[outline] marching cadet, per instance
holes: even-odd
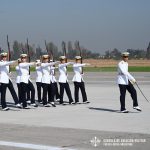
[[[9,76],[9,65],[14,63],[17,61],[7,61],[7,58],[8,54],[4,52],[5,53],[1,53],[2,61],[0,61],[0,72],[1,76],[0,74],[1,90],[1,100],[2,110],[6,111],[10,109],[7,107],[6,100],[6,91],[7,87],[8,87],[16,105],[16,107],[21,108],[22,108],[20,104],[19,105],[19,101],[17,95],[15,91],[11,80]]]
[[[23,104],[23,108],[25,109],[29,109],[29,107],[27,105],[26,99],[26,95],[28,88],[31,90],[31,106],[37,107],[38,106],[35,102],[35,89],[30,79],[29,70],[29,66],[35,65],[35,63],[28,63],[27,60],[27,54],[21,54],[21,63],[19,64],[19,68],[21,72],[20,82],[21,92],[21,97]]]
[[[79,101],[79,87],[80,89],[82,94],[83,102],[83,103],[88,104],[86,103],[90,103],[87,99],[87,94],[86,94],[84,81],[82,75],[82,67],[86,65],[90,65],[85,63],[81,64],[81,56],[76,56],[75,58],[75,62],[77,63],[73,64],[73,69],[75,74],[72,81],[74,82],[74,92],[75,102],[76,104],[80,104]]]
[[[55,90],[52,84],[51,83],[50,68],[50,66],[52,66],[58,63],[59,62],[53,62],[49,63],[49,55],[43,55],[42,57],[42,61],[41,66],[43,75],[42,78],[43,94],[43,103],[44,107],[50,107],[52,105],[54,107],[56,107],[54,103],[54,100]],[[47,94],[49,96],[48,99],[49,101],[50,99],[50,104],[48,104],[47,98]],[[48,93],[49,90],[51,90],[51,94],[52,92],[51,97]]]
[[[60,73],[59,78],[60,92],[60,104],[64,104],[63,97],[64,93],[64,89],[65,90],[69,100],[69,104],[74,104],[73,101],[71,93],[70,87],[68,83],[67,74],[67,66],[71,64],[75,64],[72,62],[70,62],[66,63],[66,57],[64,56],[60,56],[60,64],[58,65],[59,73]]]
[[[51,80],[53,84],[55,89],[55,93],[56,101],[60,101],[60,95],[58,90],[57,81],[55,77],[55,69],[59,67],[55,67],[55,65],[50,67],[50,72]],[[50,60],[50,62],[53,62],[53,60]],[[49,94],[51,94],[50,91]]]
[[[21,72],[19,68],[19,64],[21,63],[21,59],[19,57],[18,61],[18,65],[16,67],[16,74],[17,72],[16,82],[18,90],[18,95],[19,103],[23,103],[21,101],[21,94],[20,81]]]
[[[42,100],[41,92],[42,88],[42,74],[41,61],[40,60],[36,60],[36,75],[37,73],[36,79],[37,93],[38,98],[38,102],[42,104],[43,103]]]
[[[130,93],[133,100],[133,109],[136,109],[137,111],[141,111],[140,107],[138,105],[137,97],[137,93],[133,85],[136,81],[134,77],[128,72],[128,60],[129,54],[128,52],[124,52],[123,54],[122,52],[122,61],[119,62],[118,67],[118,72],[117,81],[120,91],[120,97],[121,111],[122,113],[126,113],[130,112],[126,110],[125,105],[125,99],[126,91],[127,89],[129,93]]]

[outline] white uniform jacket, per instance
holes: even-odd
[[[50,66],[50,79],[52,83],[58,82],[57,81],[55,77],[55,68],[57,67]]]
[[[19,66],[16,66],[16,74],[17,72],[16,83],[19,84],[20,82],[21,72]]]
[[[75,74],[72,80],[74,82],[79,82],[84,81],[82,75],[83,77],[82,72],[82,67],[86,65],[84,64],[76,63],[73,65],[73,69]]]
[[[58,65],[59,73],[60,73],[59,77],[59,81],[60,83],[64,83],[68,82],[67,75],[67,70],[66,66],[74,63],[70,62],[67,62],[69,63],[60,64]]]
[[[9,65],[15,62],[16,61],[0,61],[0,82],[3,83],[8,84],[10,79],[9,76]]]
[[[36,66],[36,76],[37,74],[36,78],[36,82],[42,82],[42,67],[40,66]]]
[[[50,66],[52,66],[58,62],[54,62],[50,63],[42,63],[41,65],[43,77],[42,75],[42,83],[50,84],[51,83],[50,70]]]
[[[29,70],[29,66],[35,65],[33,64],[35,63],[30,63],[24,62],[26,63],[21,63],[19,64],[19,68],[21,73],[20,80],[20,84],[22,82],[28,84],[30,79]]]
[[[128,63],[122,60],[123,61],[119,62],[118,67],[118,73],[117,80],[117,84],[128,85],[128,80],[135,80],[133,76],[128,72]]]

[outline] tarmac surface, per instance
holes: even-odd
[[[128,92],[126,96],[126,108],[130,112],[127,114],[123,114],[119,112],[120,108],[119,95],[119,89],[116,83],[116,73],[107,72],[105,73],[96,73],[85,73],[85,80],[88,99],[91,103],[89,104],[67,105],[63,106],[59,105],[55,108],[52,107],[46,108],[41,105],[37,108],[32,107],[28,110],[18,109],[14,107],[14,103],[8,89],[7,92],[7,100],[10,110],[6,112],[0,110],[0,150],[17,150],[44,149],[42,150],[59,149],[68,150],[72,149],[91,150],[95,149],[104,150],[142,150],[149,150],[150,144],[150,103],[147,102],[135,85],[137,90],[139,106],[140,106],[143,112],[138,112],[132,108],[132,100]],[[144,94],[150,101],[150,73],[132,73]],[[73,74],[69,72],[69,77],[70,87],[73,95],[74,88],[71,79]],[[15,82],[15,74],[12,72],[12,79],[17,92],[17,88]],[[35,74],[31,72],[31,77],[35,87]],[[67,103],[68,101],[65,93],[64,99]],[[80,97],[80,102],[82,102],[82,97]]]

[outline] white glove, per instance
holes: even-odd
[[[133,79],[129,81],[133,84],[137,83],[136,82],[136,81],[137,80]]]

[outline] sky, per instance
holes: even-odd
[[[44,40],[47,40],[47,42],[54,42],[58,47],[61,51],[61,44],[62,40],[66,42],[80,40],[80,45],[94,52],[103,53],[107,50],[112,50],[115,48],[119,49],[120,51],[124,51],[129,48],[138,49],[146,49],[150,40],[150,0],[0,0],[0,45],[3,49],[7,49],[6,39],[6,35],[8,34],[11,47],[14,40],[25,43],[27,36],[30,44],[34,44],[37,46],[41,46],[44,50]]]

